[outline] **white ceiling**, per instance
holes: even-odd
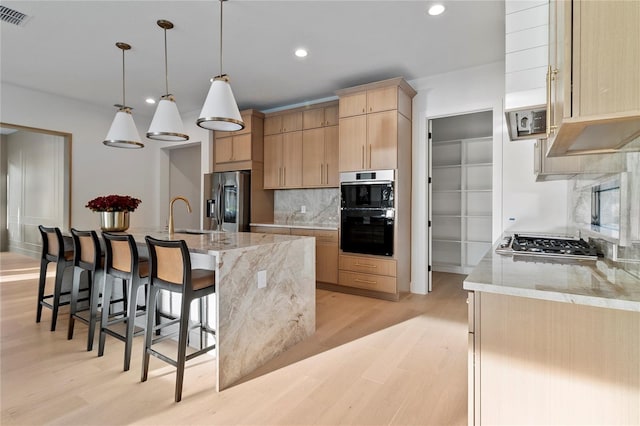
[[[502,60],[504,56],[504,0],[442,1],[448,8],[442,16],[432,17],[425,12],[432,1],[260,1],[232,0],[224,2],[224,72],[228,74],[240,109],[250,108],[265,109],[333,96],[336,89],[398,76],[409,80]],[[169,89],[175,96],[181,112],[199,112],[209,87],[209,79],[218,74],[219,1],[2,1],[2,5],[22,12],[32,17],[23,28],[1,22],[1,80],[5,82],[106,106],[121,103],[121,51],[114,45],[118,40],[131,44],[133,49],[126,53],[126,78],[127,104],[135,108],[134,114],[152,115],[155,107],[144,103],[146,97],[158,98],[165,93],[163,31],[155,24],[158,19],[169,19],[176,27],[168,31]],[[310,53],[303,61],[292,54],[299,45],[306,47]]]

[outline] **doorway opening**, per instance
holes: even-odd
[[[0,251],[10,251],[33,257],[39,257],[41,249],[41,239],[37,225],[53,226],[68,229],[71,222],[71,155],[72,134],[5,123],[0,123],[0,208]]]
[[[430,238],[433,271],[467,274],[476,266],[492,244],[493,164],[493,110],[429,119],[430,183],[428,190],[429,204]]]

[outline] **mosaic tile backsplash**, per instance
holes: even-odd
[[[279,190],[274,191],[274,223],[278,224],[291,225],[339,227],[339,206],[340,194],[338,188],[317,188],[319,189]],[[301,212],[304,205],[305,213]]]

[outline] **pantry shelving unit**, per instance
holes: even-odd
[[[432,164],[432,184],[431,211],[432,223],[431,234],[433,270],[438,271],[468,274],[477,264],[491,246],[492,232],[492,206],[493,140],[491,134],[491,112],[488,114],[488,124],[464,130],[444,131],[439,136],[438,127],[434,122],[431,152]],[[458,133],[465,138],[439,140],[438,136],[449,137]],[[457,116],[461,121],[465,116]]]

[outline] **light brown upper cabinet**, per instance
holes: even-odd
[[[299,188],[302,186],[302,131],[297,131],[265,136],[264,139],[264,189],[270,189]]]
[[[303,128],[304,130],[338,125],[338,105],[334,104],[323,108],[314,108],[303,111]]]
[[[296,112],[284,113],[279,113],[267,116],[264,122],[264,135],[270,135],[302,130],[302,124],[303,118],[301,110]]]
[[[640,1],[560,1],[552,0],[549,5],[549,68],[547,78],[547,132],[549,140],[548,156],[615,152],[619,150],[640,150],[640,141],[628,144],[640,135],[640,12]]]
[[[338,166],[338,126],[311,129],[303,131],[302,148],[302,183],[303,187],[337,187],[339,179]]]
[[[397,169],[400,164],[410,160],[411,144],[411,99],[417,92],[402,79],[398,78],[338,91],[340,108],[339,133],[339,171],[349,171],[391,169]],[[359,102],[366,102],[358,107],[354,106]]]
[[[341,118],[370,113],[393,110],[397,110],[406,117],[411,119],[411,100],[415,93],[411,95],[398,85],[386,85],[388,86],[376,87],[358,92],[340,95],[339,108],[339,117]],[[340,90],[338,93],[345,92]],[[409,92],[413,91],[412,87]]]
[[[263,125],[264,115],[260,112],[256,110],[244,110],[241,114],[246,127],[240,131],[232,132],[215,132],[214,151],[214,156],[215,160],[214,171],[245,170],[251,170],[253,162],[263,162]]]

